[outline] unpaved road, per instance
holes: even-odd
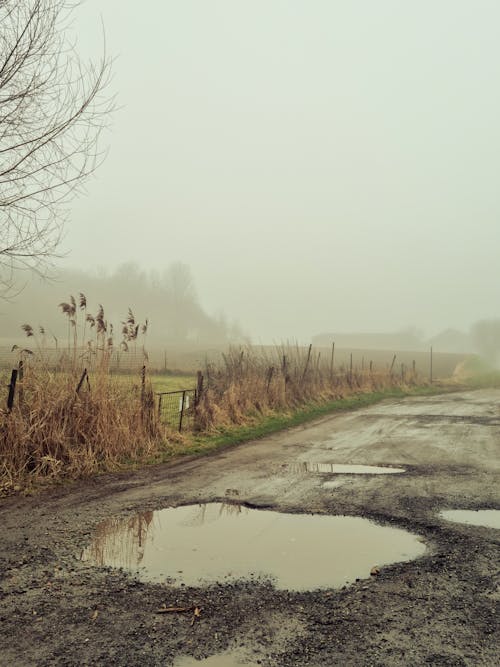
[[[0,545],[0,665],[13,665],[172,665],[179,656],[205,657],[236,649],[256,665],[280,666],[500,665],[498,625],[499,598],[498,574],[500,530],[443,522],[437,514],[443,509],[500,508],[499,486],[500,452],[500,390],[485,390],[432,397],[383,402],[370,408],[325,418],[315,423],[225,451],[207,458],[191,459],[122,476],[106,476],[30,498],[11,497],[0,501],[1,540]],[[308,592],[277,591],[268,583],[239,583],[196,588],[141,583],[119,570],[94,568],[78,559],[98,522],[111,516],[133,516],[136,512],[193,502],[220,501],[235,493],[241,502],[280,511],[357,515],[409,530],[423,537],[429,549],[421,559],[382,568],[379,576],[363,579],[346,588]],[[389,465],[405,467],[405,475],[348,476],[339,487],[325,490],[321,483],[334,475],[305,474],[293,466],[298,462]],[[201,616],[193,620],[186,614],[155,614],[162,604],[202,607]]]

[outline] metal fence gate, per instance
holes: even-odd
[[[196,398],[196,389],[186,389],[186,390],[163,392],[157,392],[158,402],[158,415],[161,422],[180,432],[183,430],[193,430],[194,426],[194,421]]]

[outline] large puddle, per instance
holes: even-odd
[[[405,469],[395,467],[381,466],[357,465],[323,463],[301,462],[298,462],[288,465],[288,469],[294,473],[309,473],[332,474],[389,474],[404,473]]]
[[[453,510],[441,511],[440,516],[445,520],[454,522],[486,527],[500,529],[500,510]]]
[[[213,503],[179,507],[143,513],[126,520],[109,520],[99,525],[90,546],[83,551],[82,559],[98,566],[122,567],[137,574],[140,579],[195,586],[246,579],[270,579],[278,589],[305,590],[341,586],[360,578],[369,577],[372,567],[413,559],[422,555],[426,548],[418,537],[403,530],[379,525],[361,517],[290,514],[248,508],[242,505]]]

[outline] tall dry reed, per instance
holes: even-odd
[[[116,469],[127,461],[143,461],[158,452],[165,440],[165,431],[156,419],[151,385],[144,373],[137,372],[134,379],[128,381],[110,374],[110,361],[114,346],[113,328],[106,320],[103,307],[99,306],[96,316],[87,313],[86,297],[82,293],[78,302],[72,297],[59,305],[68,322],[68,341],[58,349],[58,355],[49,354],[45,346],[45,331],[42,326],[37,333],[29,323],[22,326],[31,347],[13,349],[19,371],[14,403],[10,411],[4,402],[0,411],[0,482],[4,487],[29,484],[31,480],[45,478],[56,479],[66,477],[75,478],[99,471]],[[147,322],[140,326],[130,310],[122,328],[122,347],[137,346],[147,330]],[[144,364],[147,358],[144,350]]]
[[[395,368],[394,363],[386,368],[378,369],[371,363],[365,368],[348,365],[334,366],[332,359],[323,358],[311,347],[305,348],[288,344],[274,347],[258,349],[251,347],[229,349],[220,362],[207,364],[204,373],[205,390],[197,408],[197,426],[203,430],[213,430],[220,426],[243,423],[252,417],[273,412],[291,410],[313,403],[319,404],[360,393],[379,391],[421,383],[421,379],[413,368]]]

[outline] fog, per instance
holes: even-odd
[[[88,186],[87,196],[74,201],[57,268],[114,271],[122,262],[135,261],[145,270],[163,270],[177,260],[190,265],[200,304],[210,316],[223,312],[257,342],[294,338],[305,341],[322,332],[386,332],[417,326],[428,337],[448,327],[466,330],[478,319],[499,317],[500,175],[500,40],[500,4],[495,0],[450,0],[413,2],[397,0],[251,0],[151,0],[145,4],[112,0],[89,0],[77,11],[78,49],[97,58],[102,50],[101,14],[105,28],[107,51],[116,57],[112,85],[119,107],[107,137],[109,155]]]

